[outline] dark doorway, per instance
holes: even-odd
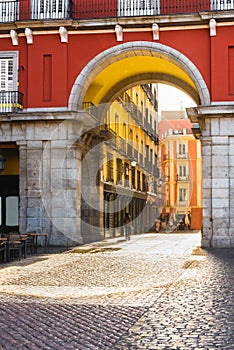
[[[13,231],[18,231],[19,229],[19,199],[19,175],[2,175],[0,178],[0,229],[1,233]]]

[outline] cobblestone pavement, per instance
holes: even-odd
[[[130,242],[119,239],[84,246],[65,253],[35,256],[16,262],[0,265],[0,350],[22,349],[95,350],[182,349],[234,349],[234,250],[230,249],[203,250],[199,248],[199,234],[146,234],[132,237]]]

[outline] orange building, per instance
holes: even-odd
[[[164,116],[159,123],[159,154],[161,165],[161,175],[162,179],[161,194],[164,200],[164,207],[161,215],[166,218],[166,221],[170,220],[177,221],[181,220],[185,216],[188,221],[189,213],[191,217],[190,224],[191,229],[201,229],[202,219],[202,175],[201,146],[200,141],[195,139],[192,133],[192,126],[191,122],[183,117],[182,119],[177,119],[181,112],[169,112],[168,119],[165,111]]]

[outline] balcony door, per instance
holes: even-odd
[[[118,0],[118,16],[140,16],[151,15],[155,15],[160,13],[160,0]]]
[[[32,0],[32,19],[60,19],[67,18],[68,14],[68,0]]]
[[[0,113],[3,112],[9,112],[13,111],[15,100],[14,102],[15,97],[14,90],[17,90],[17,75],[16,62],[14,57],[0,57]]]
[[[12,91],[13,89],[14,84],[13,63],[13,58],[0,58],[0,91]]]

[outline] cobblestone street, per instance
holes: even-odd
[[[229,249],[203,250],[199,248],[200,236],[196,233],[174,234],[147,234],[135,236],[128,243],[120,238],[81,247],[63,253],[33,256],[26,259],[8,264],[1,265],[0,270],[0,323],[0,349],[41,349],[108,350],[147,349],[151,350],[164,349],[234,349],[234,251]]]

